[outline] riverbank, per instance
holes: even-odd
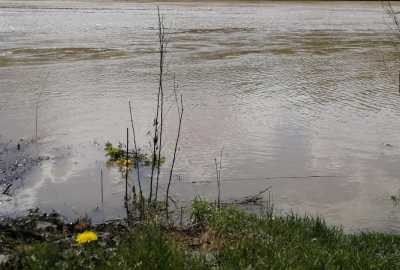
[[[162,219],[162,214],[153,216],[145,221],[128,226],[124,220],[114,221],[93,226],[86,220],[82,219],[72,224],[65,224],[58,214],[43,215],[36,211],[23,218],[2,220],[0,224],[0,253],[1,269],[145,269],[398,269],[400,265],[400,236],[369,232],[357,234],[345,234],[340,228],[327,226],[321,218],[301,217],[295,215],[275,216],[270,212],[262,216],[257,216],[232,207],[219,209],[203,201],[197,200],[192,205],[190,222],[183,225],[167,225]],[[82,231],[91,231],[96,234],[97,240],[84,244],[78,244],[76,238]]]
[[[187,104],[185,112],[180,149],[173,179],[173,193],[182,201],[187,201],[197,195],[213,200],[217,199],[214,160],[224,146],[222,176],[222,199],[238,199],[272,185],[274,202],[279,209],[321,214],[329,224],[342,224],[348,231],[354,229],[400,233],[400,213],[389,198],[399,190],[400,128],[397,58],[398,51],[389,20],[380,2],[359,2],[315,3],[293,2],[281,4],[216,4],[191,2],[159,4],[170,34],[167,57],[169,75],[165,77],[166,111],[171,108],[165,127],[165,168],[169,168],[176,130],[172,72],[176,74],[178,89]],[[33,207],[49,210],[53,209],[73,219],[76,211],[98,217],[96,207],[101,204],[100,187],[100,173],[103,168],[105,219],[119,216],[124,194],[124,184],[117,169],[106,167],[103,147],[107,140],[116,143],[125,141],[126,128],[131,126],[127,102],[131,100],[138,146],[147,148],[155,110],[159,56],[157,52],[157,5],[134,2],[104,1],[2,1],[0,10],[4,36],[0,46],[5,58],[12,58],[15,65],[0,68],[0,121],[2,142],[14,139],[13,148],[20,137],[28,138],[34,134],[35,108],[38,98],[38,89],[42,89],[38,123],[39,134],[38,151],[52,158],[23,177],[24,188],[13,191],[15,204],[4,203],[0,215]],[[165,188],[168,176],[161,175],[161,188]],[[147,170],[140,170],[146,183],[149,176]]]

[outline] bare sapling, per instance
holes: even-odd
[[[214,160],[216,171],[216,176],[218,193],[217,198],[217,207],[220,208],[221,204],[221,179],[222,163],[223,147],[220,152],[219,162],[218,162],[216,157]]]
[[[177,136],[175,141],[175,145],[174,149],[173,158],[170,170],[168,183],[166,193],[165,203],[166,205],[166,214],[167,222],[169,219],[169,201],[170,197],[169,195],[172,177],[173,172],[176,160],[179,142],[181,131],[183,115],[184,110],[183,101],[183,97],[184,96],[180,95],[180,107],[178,102],[178,108],[177,106],[179,116],[178,127]],[[174,83],[174,92],[176,96],[176,88]]]
[[[103,207],[104,205],[104,192],[103,177],[103,171],[101,167],[100,173],[100,177],[101,191],[101,203]]]
[[[159,8],[157,8],[158,14],[158,19],[159,41],[159,52],[160,56],[159,71],[159,86],[160,108],[160,119],[159,140],[157,160],[157,173],[155,193],[155,203],[158,199],[159,181],[160,173],[160,169],[162,157],[161,153],[162,149],[162,143],[164,126],[164,98],[163,83],[164,67],[165,57],[167,50],[167,43],[163,18],[160,14]]]
[[[124,165],[125,169],[125,196],[124,198],[126,211],[127,213],[127,218],[129,218],[129,214],[128,195],[128,182],[129,164],[129,128],[127,128],[126,131],[126,159],[123,165]]]
[[[219,208],[221,204],[221,192],[222,194],[221,179],[222,163],[223,149],[223,147],[220,152],[219,170],[219,174],[218,189],[218,196]]]
[[[397,14],[393,7],[390,0],[385,2],[381,2],[383,3],[383,6],[386,12],[393,21],[393,23],[395,27],[398,34],[400,34],[400,22],[398,18],[397,19]]]
[[[142,218],[144,214],[144,201],[142,187],[140,177],[140,171],[139,154],[139,150],[137,146],[136,139],[136,135],[134,126],[134,122],[133,118],[131,102],[129,100],[129,107],[131,126],[132,130],[135,154],[134,155],[135,161],[135,165],[137,172],[137,178],[139,190],[140,199],[139,197],[140,210],[140,214]]]
[[[161,16],[159,11],[159,7],[157,7],[158,15],[158,26],[160,51],[159,52],[160,56],[159,67],[160,72],[159,75],[159,84],[157,96],[156,113],[153,124],[154,128],[154,134],[152,139],[153,143],[152,160],[152,164],[150,182],[150,189],[149,194],[148,203],[151,204],[153,197],[153,182],[155,169],[159,167],[157,159],[159,160],[161,158],[156,156],[158,151],[160,153],[159,141],[160,133],[162,134],[159,129],[161,124],[159,119],[162,118],[161,113],[161,105],[163,105],[163,90],[162,86],[163,84],[164,60],[164,56],[166,52],[166,48],[165,31]],[[159,174],[157,171],[157,175]]]

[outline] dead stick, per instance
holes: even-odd
[[[150,204],[152,200],[153,192],[153,184],[154,172],[156,164],[156,152],[158,144],[158,124],[160,108],[160,93],[161,89],[159,86],[157,97],[156,116],[153,123],[154,127],[153,146],[152,160],[152,164],[150,182],[150,189],[149,193],[148,204]],[[162,54],[160,50],[160,67],[162,63]],[[159,40],[161,40],[160,35],[161,37],[161,32],[160,25],[159,26]],[[160,23],[160,18],[159,7],[157,7],[159,21]],[[160,76],[159,80],[161,80],[162,76],[160,72]]]
[[[129,105],[131,124],[132,130],[134,143],[135,151],[135,161],[137,172],[137,179],[139,188],[140,196],[141,211],[140,212],[140,213],[143,218],[144,206],[144,201],[141,183],[140,178],[140,168],[138,152],[139,152],[136,141],[136,137],[135,133],[133,117],[131,103],[129,100]]]
[[[180,98],[181,106],[179,114],[179,120],[177,136],[176,138],[174,150],[173,159],[170,171],[168,184],[166,194],[166,213],[167,221],[169,218],[169,193],[172,177],[173,171],[175,164],[179,141],[181,130],[182,121],[184,109],[183,104],[183,97],[181,94],[181,100]]]
[[[163,125],[163,115],[164,99],[163,84],[164,62],[166,51],[166,47],[167,45],[165,37],[165,28],[163,23],[163,19],[160,14],[159,7],[157,9],[158,13],[159,35],[160,56],[159,73],[159,86],[160,108],[160,123],[159,140],[157,166],[156,188],[155,191],[155,201],[159,200],[158,199],[159,179],[160,174],[161,156],[162,145]]]
[[[219,182],[218,180],[218,202],[220,208],[221,194],[221,178],[222,164],[223,148],[222,146],[220,153],[219,169],[218,178]]]
[[[103,172],[102,167],[100,173],[101,189],[101,202],[103,207],[104,203],[104,197],[103,193],[104,195],[103,184]]]
[[[180,226],[184,225],[183,224],[183,207],[181,207],[180,216]]]
[[[125,205],[127,213],[127,219],[129,216],[128,199],[128,178],[129,162],[128,164],[129,156],[129,128],[125,129],[127,130],[126,150],[125,171],[126,169],[125,176]]]
[[[2,194],[5,195],[9,195],[9,191],[12,186],[12,184],[8,184],[4,190],[3,190]]]
[[[220,208],[219,193],[220,195],[219,188],[220,188],[219,181],[219,176],[218,165],[217,160],[215,157],[214,160],[216,171],[216,177],[218,190],[217,203],[217,208]]]

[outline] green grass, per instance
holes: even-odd
[[[203,269],[201,261],[194,256],[187,254],[173,242],[167,238],[167,234],[164,233],[160,226],[153,224],[140,225],[131,232],[120,235],[109,242],[100,241],[87,244],[83,246],[72,245],[68,242],[56,243],[37,243],[33,245],[19,250],[13,259],[7,265],[3,265],[4,269],[29,269],[42,270],[55,269],[59,270],[64,269]]]
[[[110,234],[100,235],[100,240],[83,246],[77,246],[70,240],[47,243],[37,242],[23,248],[16,248],[12,259],[6,269],[174,269],[372,269],[400,269],[400,236],[377,233],[345,234],[340,228],[327,226],[321,218],[301,217],[294,215],[267,217],[257,216],[232,207],[218,209],[202,200],[194,200],[192,212],[192,223],[184,228],[167,226],[151,221],[123,231],[115,230]]]

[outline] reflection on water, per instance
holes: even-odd
[[[169,30],[168,77],[166,88],[171,90],[172,72],[176,73],[180,91],[184,95],[186,111],[184,118],[182,143],[173,184],[174,195],[179,201],[188,200],[196,194],[212,199],[217,196],[213,160],[224,146],[222,178],[224,199],[232,199],[255,193],[271,184],[275,203],[279,209],[323,215],[331,223],[344,225],[346,229],[371,229],[383,231],[399,231],[400,209],[393,207],[389,197],[400,189],[398,161],[400,157],[398,73],[398,42],[379,3],[370,2],[344,3],[185,3],[163,4],[160,8],[165,14]],[[70,216],[88,213],[97,219],[122,215],[123,182],[117,170],[106,169],[103,148],[105,141],[116,143],[123,140],[125,128],[129,126],[128,99],[133,101],[139,144],[146,148],[150,140],[146,134],[151,128],[157,84],[157,46],[155,5],[151,3],[114,2],[2,1],[0,7],[0,132],[5,140],[33,136],[34,108],[40,86],[44,88],[40,102],[39,127],[41,139],[39,145],[41,152],[53,158],[29,174],[10,206],[1,208],[2,214],[33,206],[58,210]],[[165,152],[168,167],[174,141],[176,114],[172,107],[168,114]],[[99,207],[99,171],[104,168],[105,208]],[[167,101],[169,108],[174,100],[171,91]]]

